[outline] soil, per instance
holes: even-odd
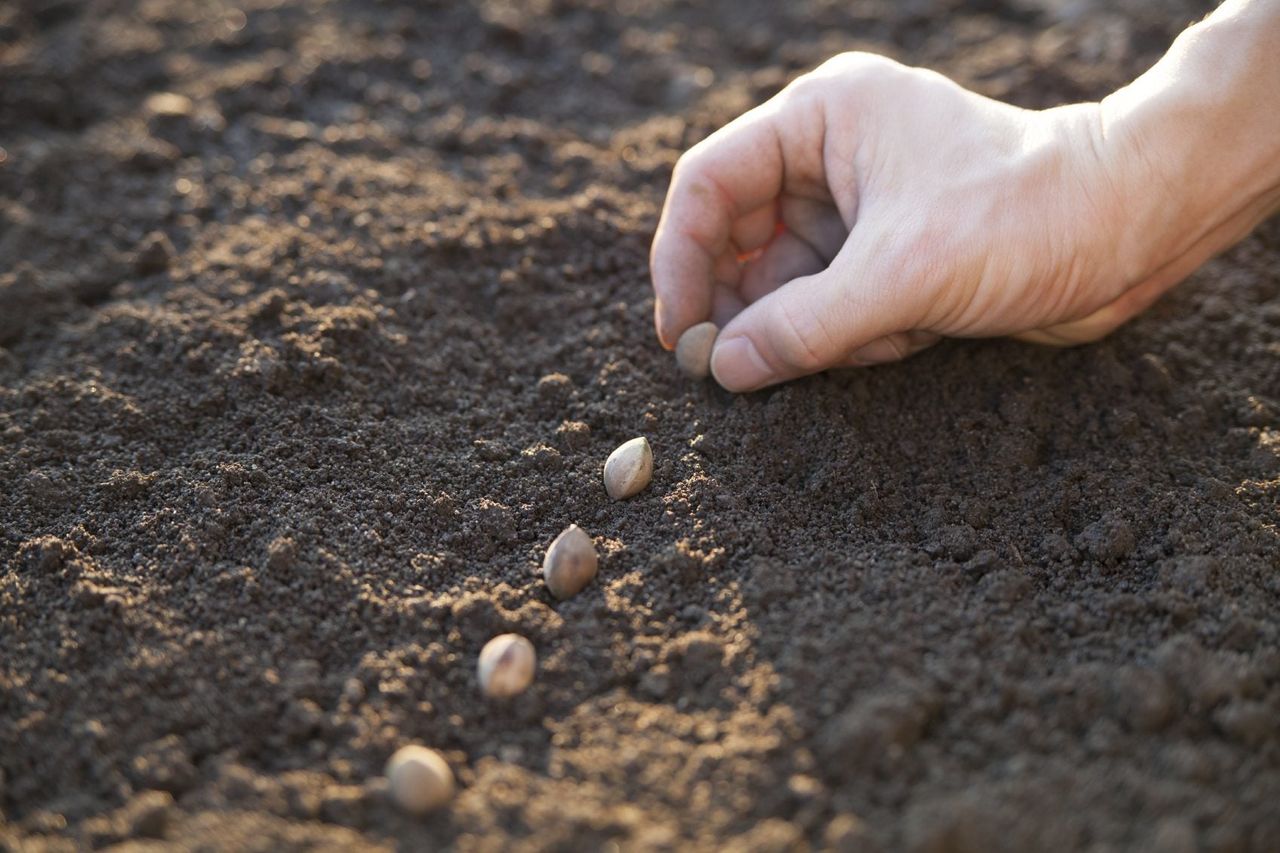
[[[160,844],[196,849],[406,849],[1273,850],[1280,825],[1280,225],[1273,221],[1108,341],[1064,352],[999,341],[946,343],[900,365],[835,373],[736,398],[682,376],[652,334],[646,251],[673,162],[688,145],[837,51],[865,48],[936,68],[987,94],[1035,107],[1099,96],[1145,69],[1204,7],[1193,3],[843,2],[529,0],[525,3],[20,0],[0,7],[0,849],[33,850]],[[441,749],[459,776],[460,794],[447,810],[418,820],[395,810],[380,774],[388,755],[409,741]],[[528,636],[541,658],[535,686],[510,703],[484,700],[474,678],[480,645],[506,630]],[[537,574],[544,547],[570,522],[588,529],[602,552],[599,578],[571,601],[553,600]],[[631,501],[608,501],[599,474],[608,451],[639,434],[655,448],[654,484]]]

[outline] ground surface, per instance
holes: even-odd
[[[0,849],[53,849],[160,838],[204,849],[385,847],[483,849],[707,848],[962,851],[1058,849],[1267,850],[1280,834],[1280,226],[1273,222],[1110,341],[1066,353],[1001,342],[946,343],[902,365],[821,377],[738,398],[681,378],[652,335],[645,252],[673,162],[687,145],[835,51],[865,47],[940,69],[989,94],[1034,107],[1099,95],[1145,68],[1197,9],[1192,5],[909,2],[530,2],[513,11],[502,4],[156,0],[81,4],[49,1],[0,4]],[[412,821],[389,806],[379,775],[389,753],[410,740],[442,749],[463,786],[448,812]],[[542,660],[535,688],[507,706],[479,699],[473,665],[484,640],[510,629],[530,637]],[[589,529],[604,555],[599,581],[572,602],[554,603],[535,573],[544,546],[570,521]],[[605,499],[598,474],[609,449],[644,433],[658,456],[653,487],[624,504]],[[167,90],[192,100],[158,116],[146,96]]]

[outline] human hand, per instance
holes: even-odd
[[[1171,203],[1169,178],[1139,132],[1103,101],[1035,112],[991,101],[933,72],[854,52],[837,57],[687,151],[677,165],[651,253],[658,336],[669,349],[683,330],[709,317],[723,327],[711,360],[714,376],[728,390],[746,391],[836,366],[863,366],[903,358],[945,337],[1012,335],[1041,343],[1072,344],[1099,338],[1139,312],[1223,246],[1242,236],[1260,217],[1198,225],[1192,242],[1185,223],[1168,221],[1189,205]]]

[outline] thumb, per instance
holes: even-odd
[[[865,250],[852,237],[828,269],[790,281],[745,308],[719,333],[710,364],[716,381],[729,391],[746,392],[848,363],[852,354],[864,345],[891,334],[912,329],[920,318],[913,287],[906,286],[882,264],[870,262],[874,254]]]

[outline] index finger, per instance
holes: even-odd
[[[691,148],[677,162],[650,254],[651,275],[655,294],[655,325],[660,341],[669,350],[684,330],[710,316],[716,262],[728,249],[734,220],[775,199],[781,193],[785,172],[777,105],[771,102],[747,112]]]

